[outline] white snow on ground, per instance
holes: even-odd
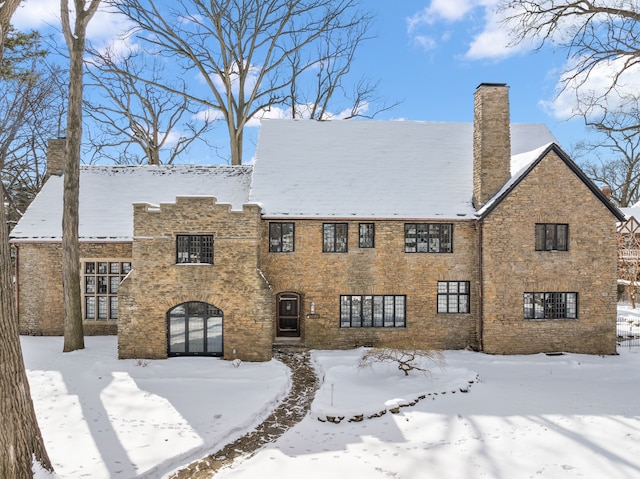
[[[262,363],[242,363],[236,368],[231,362],[209,358],[178,358],[156,361],[117,360],[116,337],[85,337],[86,350],[62,354],[63,340],[58,337],[22,337],[22,346],[36,412],[50,458],[60,479],[89,478],[93,479],[112,478],[130,479],[140,477],[155,478],[224,445],[258,424],[274,408],[290,387],[289,369],[277,361]]]
[[[309,416],[269,447],[221,472],[215,478],[306,478],[346,477],[350,479],[491,478],[517,479],[530,477],[611,479],[640,477],[640,347],[620,347],[618,356],[562,355],[494,356],[466,351],[444,351],[445,367],[434,367],[431,374],[404,374],[388,366],[362,370],[355,367],[361,351],[313,351],[313,361],[323,381]],[[22,343],[36,410],[57,479],[163,477],[178,466],[217,448],[255,426],[288,390],[290,377],[280,362],[242,363],[237,369],[230,362],[208,358],[180,358],[163,361],[116,360],[116,338],[87,338],[87,350],[62,354],[62,338],[24,337]],[[364,415],[410,403],[423,396],[416,404],[361,422],[348,422],[348,418],[361,411]],[[619,308],[619,315],[640,318],[640,309]],[[332,414],[346,416],[339,425],[318,420]],[[470,383],[466,393],[459,390]]]

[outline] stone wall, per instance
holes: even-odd
[[[261,361],[271,359],[273,304],[269,287],[258,269],[260,222],[260,208],[255,205],[245,205],[243,211],[232,211],[229,204],[218,204],[212,197],[178,197],[176,202],[155,207],[147,204],[134,204],[133,270],[121,285],[119,292],[119,357],[124,358],[167,358],[167,311],[183,302],[200,301],[211,304],[223,311],[224,358]],[[214,238],[214,264],[176,264],[176,238],[177,234],[212,234]]]
[[[60,242],[27,243],[21,242],[16,244],[17,250],[17,296],[19,325],[21,334],[40,335],[62,335],[64,331],[64,314],[62,280],[62,251]],[[81,242],[80,247],[81,260],[85,258],[118,259],[126,259],[131,257],[131,243],[89,243]],[[84,335],[116,334],[117,326],[115,322],[97,321],[84,321]]]
[[[483,310],[484,350],[489,353],[519,354],[560,351],[596,354],[613,354],[616,350],[616,247],[615,218],[609,211],[555,153],[551,152],[534,169],[486,218],[482,227],[483,289],[484,305]],[[578,292],[578,320],[525,320],[523,310],[523,292]],[[534,232],[536,223],[569,223],[569,251],[535,251]]]
[[[375,221],[375,248],[362,249],[358,247],[359,221],[348,221],[348,253],[322,253],[322,220],[297,220],[295,224],[295,251],[291,253],[268,253],[268,220],[262,223],[262,248],[261,267],[273,290],[272,300],[275,305],[275,294],[283,292],[295,292],[301,295],[301,339],[309,348],[342,349],[365,345],[378,345],[399,341],[422,348],[457,349],[477,346],[476,324],[477,312],[477,254],[476,223],[472,221],[453,223],[453,253],[404,253],[404,221]],[[340,295],[406,295],[406,327],[394,328],[340,328],[339,305]],[[471,314],[437,314],[437,280],[471,281]],[[310,316],[310,304],[315,303],[315,315]]]

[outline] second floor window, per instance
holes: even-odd
[[[539,223],[535,225],[535,251],[568,251],[568,224],[544,223]]]
[[[405,253],[452,253],[452,235],[453,225],[442,223],[407,223],[405,226]]]
[[[269,252],[294,252],[294,222],[274,222],[269,224]]]
[[[347,241],[348,233],[348,227],[347,223],[325,223],[323,226],[323,252],[347,253],[348,239]]]
[[[188,263],[213,264],[213,245],[214,247],[213,235],[177,235],[176,240],[177,247],[176,258],[176,263],[183,264]]]
[[[374,223],[359,223],[359,248],[374,248],[374,234],[375,232]]]

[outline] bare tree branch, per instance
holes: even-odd
[[[610,74],[609,86],[597,98],[593,98],[594,102],[601,101],[614,89],[622,83],[622,74],[637,67],[640,60],[640,3],[623,0],[610,0],[606,1],[592,0],[502,0],[497,7],[505,16],[504,24],[509,27],[514,45],[527,41],[533,41],[539,48],[548,43],[554,43],[564,48],[572,61],[570,68],[566,70],[562,80],[562,88],[578,88],[586,83],[598,68],[606,66]]]
[[[301,99],[314,103],[315,118],[321,119],[332,105],[337,91],[341,90],[356,48],[366,39],[371,19],[369,14],[360,10],[360,0],[225,0],[214,2],[199,0],[179,0],[161,9],[149,0],[114,0],[112,5],[138,24],[132,33],[146,43],[148,50],[168,58],[182,68],[183,75],[196,73],[206,87],[205,94],[189,93],[187,97],[214,111],[225,123],[228,130],[232,164],[240,164],[242,160],[243,130],[250,120],[273,108],[296,109],[295,102]],[[315,94],[302,96],[301,80],[308,81],[319,70],[322,77]],[[362,111],[362,106],[349,106],[350,111]],[[170,92],[179,93],[175,88],[166,87]],[[151,84],[162,86],[154,79]],[[360,97],[374,97],[369,93]]]
[[[103,52],[93,50],[88,72],[91,82],[85,85],[96,92],[85,104],[85,110],[101,130],[99,135],[94,134],[90,137],[95,158],[109,157],[118,163],[128,163],[171,164],[196,140],[206,142],[205,133],[211,129],[213,122],[205,116],[199,121],[194,118],[196,112],[186,95],[173,92],[155,85],[161,81],[162,65],[155,57],[145,61],[139,52],[130,51],[118,56],[110,49]],[[187,84],[179,80],[170,83],[171,90],[186,92]],[[137,79],[144,73],[152,82],[143,82]],[[142,154],[142,158],[129,150],[137,148]]]

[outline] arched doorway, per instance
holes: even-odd
[[[167,311],[168,356],[223,356],[223,312],[213,305],[202,302],[185,302]]]
[[[277,337],[300,337],[300,295],[296,293],[286,292],[277,295],[277,328],[276,333]]]

